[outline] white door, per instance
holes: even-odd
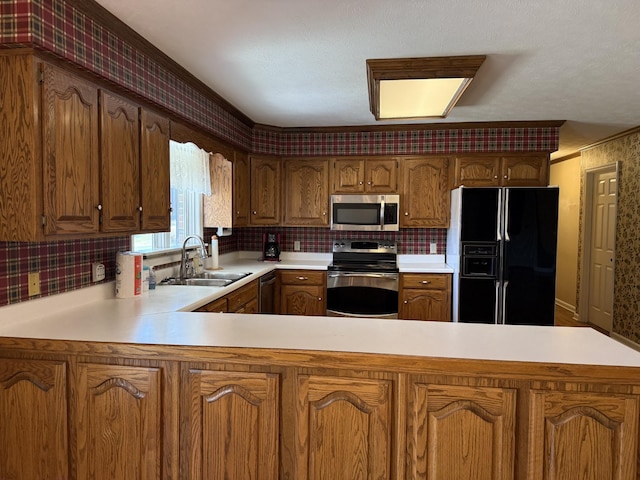
[[[591,199],[592,205],[590,255],[588,294],[588,321],[611,333],[612,327],[613,293],[614,285],[614,256],[616,211],[617,177],[616,171],[609,171],[595,172],[592,184]]]

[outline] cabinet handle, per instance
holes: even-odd
[[[405,212],[404,215],[407,216],[409,215],[409,212]]]
[[[295,278],[298,280],[305,281],[309,279],[307,278],[309,277],[299,276]]]
[[[367,185],[372,185],[372,182],[370,181],[366,182],[369,184]]]
[[[142,212],[143,211],[143,207],[141,206],[139,206],[138,209],[139,212]]]
[[[326,216],[327,214],[326,210],[325,212],[322,213],[323,216]]]
[[[101,211],[103,207],[102,206],[101,204],[98,204],[97,207],[96,207],[98,211]]]
[[[318,297],[318,301],[322,301],[322,297]]]
[[[508,179],[508,175],[504,175],[503,179],[504,177],[504,179]]]
[[[431,281],[423,280],[424,281],[420,281],[419,283],[425,285],[431,283]]]
[[[359,185],[363,185],[363,182],[361,181],[358,182]]]
[[[404,300],[403,304],[404,302],[404,304],[408,304],[408,300]]]
[[[495,174],[494,179],[498,179],[498,175],[496,175]]]
[[[255,215],[257,214],[257,211],[253,211],[252,214]]]

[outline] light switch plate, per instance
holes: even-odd
[[[437,243],[433,242],[431,243],[430,244],[430,254],[437,254]]]
[[[300,241],[296,240],[295,242],[294,240],[294,251],[300,251],[301,245],[300,246]]]
[[[39,272],[29,272],[28,275],[28,294],[31,298],[31,296],[39,295],[41,293],[40,284],[40,276]]]

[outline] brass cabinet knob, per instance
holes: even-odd
[[[98,204],[97,207],[96,207],[98,211],[101,211],[103,207],[102,206],[101,204]]]

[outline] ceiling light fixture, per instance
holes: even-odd
[[[460,56],[390,59],[366,59],[370,108],[376,120],[437,117],[444,118],[459,99],[486,58],[484,55]]]

